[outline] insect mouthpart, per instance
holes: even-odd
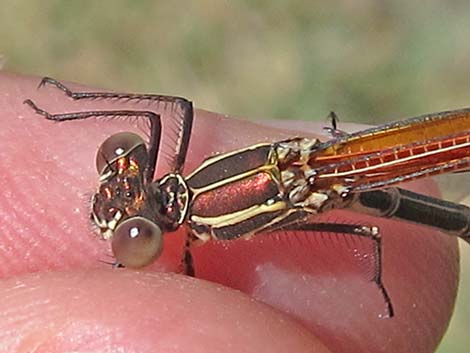
[[[121,211],[117,211],[114,216],[110,221],[108,221],[101,219],[93,212],[92,213],[92,219],[95,224],[99,227],[99,231],[102,238],[106,240],[107,240],[112,238],[115,230],[121,220],[123,215]]]

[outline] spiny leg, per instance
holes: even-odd
[[[126,117],[146,117],[150,122],[151,135],[149,143],[150,147],[149,152],[149,160],[145,170],[145,175],[144,177],[147,182],[152,182],[157,160],[158,152],[158,148],[160,144],[161,132],[161,123],[160,116],[150,111],[129,110],[91,111],[75,112],[56,114],[52,114],[40,108],[32,101],[28,99],[23,102],[30,106],[36,113],[45,117],[46,119],[58,122],[77,120],[82,120],[90,118],[115,117],[119,116]]]
[[[193,258],[190,247],[190,240],[188,239],[185,243],[185,245],[183,255],[181,261],[183,268],[183,274],[184,274],[191,277],[195,277],[195,271],[194,267]],[[113,261],[111,261],[97,260],[100,262],[110,266],[114,269],[117,268],[125,268],[125,266],[116,261],[113,257]]]
[[[183,267],[183,274],[191,277],[195,277],[195,272],[192,253],[191,252],[191,238],[188,236],[185,242],[183,253],[183,255],[181,259],[181,263]],[[99,260],[99,262],[103,263],[112,267],[113,268],[125,268],[125,266],[119,263],[113,256],[109,255],[112,259],[112,261]]]
[[[45,77],[40,82],[39,87],[47,85],[52,85],[65,93],[69,97],[74,100],[91,99],[115,100],[138,101],[146,100],[155,102],[158,106],[163,103],[163,110],[169,104],[180,109],[182,113],[181,116],[181,122],[178,126],[178,130],[175,149],[176,153],[170,164],[171,171],[182,172],[188,149],[191,133],[194,114],[192,102],[183,97],[149,94],[116,93],[110,92],[75,92],[71,90],[66,86],[53,78]],[[149,154],[150,160],[157,158],[152,155],[158,153],[157,148],[152,149],[152,144],[150,144]]]
[[[343,137],[347,135],[348,135],[348,133],[339,129],[338,128],[339,117],[338,116],[334,111],[330,111],[330,112],[327,117],[331,125],[331,127],[323,127],[323,131],[324,130],[328,133],[334,138]]]
[[[291,224],[281,227],[282,230],[294,231],[329,232],[337,234],[348,234],[368,238],[373,241],[375,254],[374,275],[372,279],[373,281],[378,287],[382,295],[386,305],[387,317],[394,317],[394,309],[389,295],[382,281],[382,242],[380,234],[376,227],[371,227],[359,226],[351,224],[331,223],[298,223],[296,224]]]
[[[193,258],[191,251],[191,244],[192,240],[191,236],[188,235],[186,238],[183,255],[182,259],[183,271],[184,274],[193,277],[195,277],[195,272]]]
[[[98,262],[111,266],[113,269],[118,268],[125,268],[125,266],[121,264],[111,255],[106,255],[111,258],[112,258],[112,261],[98,260]]]

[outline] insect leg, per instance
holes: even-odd
[[[183,269],[183,273],[189,276],[194,277],[195,277],[195,272],[192,253],[191,252],[191,244],[192,240],[190,236],[187,236],[186,238],[183,255],[182,259]]]
[[[391,299],[382,281],[382,242],[380,234],[377,227],[372,227],[360,226],[352,224],[330,223],[293,223],[279,228],[283,230],[294,231],[323,232],[329,232],[337,234],[348,234],[368,238],[372,240],[374,245],[374,262],[374,274],[372,279],[378,287],[383,297],[386,307],[387,317],[392,318],[394,315],[394,311]]]
[[[65,95],[74,100],[81,100],[85,99],[94,100],[99,99],[106,100],[143,101],[150,101],[155,103],[156,114],[163,116],[168,113],[168,105],[172,120],[175,115],[179,117],[179,121],[176,121],[177,129],[175,140],[175,155],[170,161],[170,169],[180,173],[184,166],[190,139],[194,115],[193,106],[192,102],[185,98],[176,96],[149,94],[118,93],[110,92],[75,92],[71,90],[66,86],[53,78],[45,77],[40,82],[39,87],[47,85],[51,85],[65,93]],[[157,153],[149,150],[150,159],[152,159],[152,153]]]
[[[128,110],[104,110],[76,112],[52,114],[40,108],[32,101],[28,99],[24,103],[30,106],[36,113],[45,117],[46,119],[59,122],[74,120],[82,120],[90,118],[117,117],[146,117],[150,122],[151,134],[149,144],[149,160],[145,172],[145,180],[148,182],[152,182],[157,160],[158,152],[158,148],[160,144],[161,134],[161,120],[159,115],[150,111]]]
[[[328,121],[330,122],[331,126],[327,127],[323,127],[323,131],[324,130],[334,138],[343,137],[347,136],[349,134],[348,133],[342,130],[338,129],[338,125],[339,119],[338,115],[333,111],[330,111],[330,112],[327,117]]]

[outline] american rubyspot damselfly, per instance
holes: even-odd
[[[182,175],[190,138],[193,119],[193,107],[191,102],[183,98],[170,96],[92,92],[73,92],[56,80],[45,78],[40,84],[52,84],[74,100],[91,99],[152,100],[154,110],[101,110],[54,114],[41,109],[29,99],[25,101],[35,112],[55,121],[63,121],[117,116],[146,118],[150,123],[150,139],[148,144],[138,135],[127,132],[115,134],[103,142],[97,154],[96,165],[99,176],[99,186],[92,200],[91,218],[103,238],[112,240],[112,248],[118,264],[130,267],[141,267],[150,264],[160,255],[163,245],[163,235],[184,226],[187,231],[187,246],[184,258],[186,274],[194,274],[189,245],[196,242],[248,238],[256,234],[280,231],[325,231],[369,238],[373,241],[375,265],[373,279],[382,293],[388,316],[394,315],[391,299],[382,281],[382,244],[378,228],[346,224],[316,222],[315,215],[334,209],[343,208],[382,217],[392,217],[429,226],[470,241],[470,211],[468,207],[397,188],[400,183],[437,174],[467,170],[470,165],[470,109],[466,109],[432,114],[385,125],[351,134],[335,134],[334,138],[324,143],[316,139],[297,137],[273,143],[261,143],[228,153],[216,155],[207,159],[188,176]],[[171,160],[171,172],[154,182],[154,176],[161,136],[160,114],[163,109],[178,117],[180,122],[175,154]]]

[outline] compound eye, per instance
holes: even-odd
[[[126,156],[135,151],[136,157],[139,163],[147,163],[147,153],[144,140],[138,135],[130,132],[121,132],[108,137],[101,145],[96,156],[96,166],[97,170],[100,175],[104,172],[105,168],[121,157]],[[140,166],[144,167],[143,164]]]
[[[125,220],[115,229],[112,241],[112,251],[118,263],[130,268],[136,268],[143,267],[150,264],[160,255],[163,248],[163,240],[161,228],[151,221],[143,217],[136,216]]]

